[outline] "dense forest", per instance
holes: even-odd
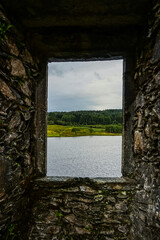
[[[68,125],[72,126],[89,125],[121,125],[122,123],[122,110],[120,109],[108,109],[110,110],[94,111],[81,111],[61,112],[49,112],[48,115],[48,125],[61,125],[65,126]]]

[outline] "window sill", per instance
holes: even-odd
[[[136,183],[137,182],[133,179],[125,178],[126,177],[114,178],[115,177],[111,178],[112,177],[106,178],[92,178],[86,177],[88,178],[83,178],[77,177],[79,178],[69,177],[54,177],[56,176],[51,177],[46,176],[46,177],[35,179],[35,182],[48,183],[73,183],[84,183],[103,184],[114,184],[131,185],[135,185]]]

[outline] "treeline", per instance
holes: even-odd
[[[106,125],[105,130],[106,132],[111,133],[122,133],[122,125],[118,124],[119,125]]]
[[[94,111],[81,111],[61,112],[49,112],[48,115],[48,125],[56,125],[54,124],[61,125],[69,125],[73,126],[86,125],[98,125],[96,124],[105,125],[121,125],[122,123],[122,110],[118,109],[108,109],[110,110]]]

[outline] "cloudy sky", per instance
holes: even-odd
[[[84,62],[63,62],[49,63],[48,66],[48,111],[64,111],[87,110],[95,110],[114,109],[118,109],[122,108],[122,67],[123,63],[122,60],[118,60],[114,61],[106,61]]]

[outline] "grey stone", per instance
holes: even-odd
[[[9,127],[11,130],[16,128],[20,125],[21,121],[20,113],[17,111],[11,119],[10,124],[9,122]]]
[[[159,239],[159,150],[160,139],[159,120],[159,98],[160,94],[159,53],[160,43],[159,38],[160,4],[152,2],[153,8],[148,5],[149,0],[137,1],[116,1],[108,0],[106,5],[99,1],[93,1],[92,5],[88,0],[83,4],[76,2],[73,7],[72,0],[66,4],[61,1],[57,3],[43,4],[42,0],[36,1],[19,1],[15,4],[12,0],[1,0],[5,10],[0,5],[0,17],[8,26],[10,22],[4,14],[5,13],[18,24],[19,34],[14,26],[0,42],[1,55],[0,64],[2,69],[1,74],[0,98],[1,116],[4,122],[1,126],[2,130],[0,165],[0,239],[7,238],[7,230],[16,239],[33,240],[52,239],[62,240],[70,239],[91,240],[95,239],[144,240]],[[46,108],[44,104],[46,92],[46,77],[45,66],[47,61],[56,60],[87,60],[110,59],[119,56],[124,57],[124,64],[126,68],[124,75],[125,118],[124,127],[126,140],[124,153],[128,152],[127,159],[124,159],[123,175],[132,179],[116,178],[94,179],[48,178],[36,179],[45,175],[45,128]],[[147,32],[146,16],[150,16],[149,37],[144,36],[144,32]],[[9,231],[16,225],[16,237]],[[17,79],[21,79],[20,84],[16,90]]]
[[[85,220],[83,221],[82,219],[76,218],[77,217],[73,214],[71,214],[66,216],[65,215],[65,219],[71,223],[72,223],[78,226],[85,226]]]
[[[23,118],[24,116],[25,121],[28,121],[31,117],[31,115],[29,111],[28,110],[24,112],[22,112]]]
[[[116,201],[116,200],[113,196],[109,196],[108,198],[107,196],[107,200],[110,202],[111,202],[115,203]]]
[[[50,234],[54,234],[54,235],[59,233],[61,228],[62,227],[58,226],[54,225],[55,226],[51,226],[47,228],[46,232]]]
[[[149,137],[151,133],[150,125],[151,124],[147,123],[145,129],[145,133],[147,137]]]
[[[24,100],[27,106],[28,104],[29,108],[31,105],[31,100],[30,99],[26,97]]]
[[[155,113],[159,120],[160,122],[160,101],[158,101],[155,105],[153,109],[154,113]]]
[[[116,209],[121,211],[124,212],[128,210],[128,207],[126,202],[119,202],[121,203],[116,203],[115,207]]]
[[[10,51],[11,54],[16,56],[17,58],[19,54],[19,51],[16,45],[13,41],[14,40],[8,39],[6,39],[7,43],[9,47]]]
[[[138,131],[135,131],[134,136],[134,149],[135,153],[138,153],[139,151],[143,152],[144,147],[143,144],[143,140],[142,133]]]
[[[121,226],[121,224],[118,228],[119,231],[123,233],[126,233],[127,235],[128,230],[127,232],[127,227],[125,226]]]
[[[137,128],[142,128],[143,126],[143,116],[141,111],[140,111],[137,113],[138,117],[138,121]]]
[[[22,91],[26,96],[30,97],[31,96],[31,92],[29,88],[28,83],[26,80],[24,83],[20,85],[20,87]]]
[[[0,79],[0,92],[6,97],[10,100],[16,100],[16,99],[8,85],[3,81]]]
[[[160,48],[160,33],[158,36],[157,34],[156,41],[153,51],[152,60],[151,58],[152,63],[155,63],[160,60],[160,54],[159,56]]]
[[[83,192],[85,192],[95,194],[98,192],[96,191],[90,187],[88,186],[80,186],[80,190]]]
[[[6,135],[6,136],[4,140],[5,142],[9,144],[9,143],[18,137],[18,133],[13,132],[12,134],[12,132],[7,134]]]
[[[34,65],[35,64],[32,57],[30,53],[27,49],[28,48],[25,48],[22,53],[22,54],[24,61],[25,61],[31,65]]]
[[[23,64],[20,60],[16,58],[12,58],[11,61],[12,70],[11,74],[16,77],[22,78],[26,78],[27,76],[26,77],[26,72]]]
[[[77,233],[81,235],[87,234],[91,234],[92,233],[85,228],[75,227],[77,228],[75,228]]]
[[[145,104],[144,95],[142,92],[140,92],[137,94],[136,101],[136,109],[140,108],[138,107],[143,108]]]

